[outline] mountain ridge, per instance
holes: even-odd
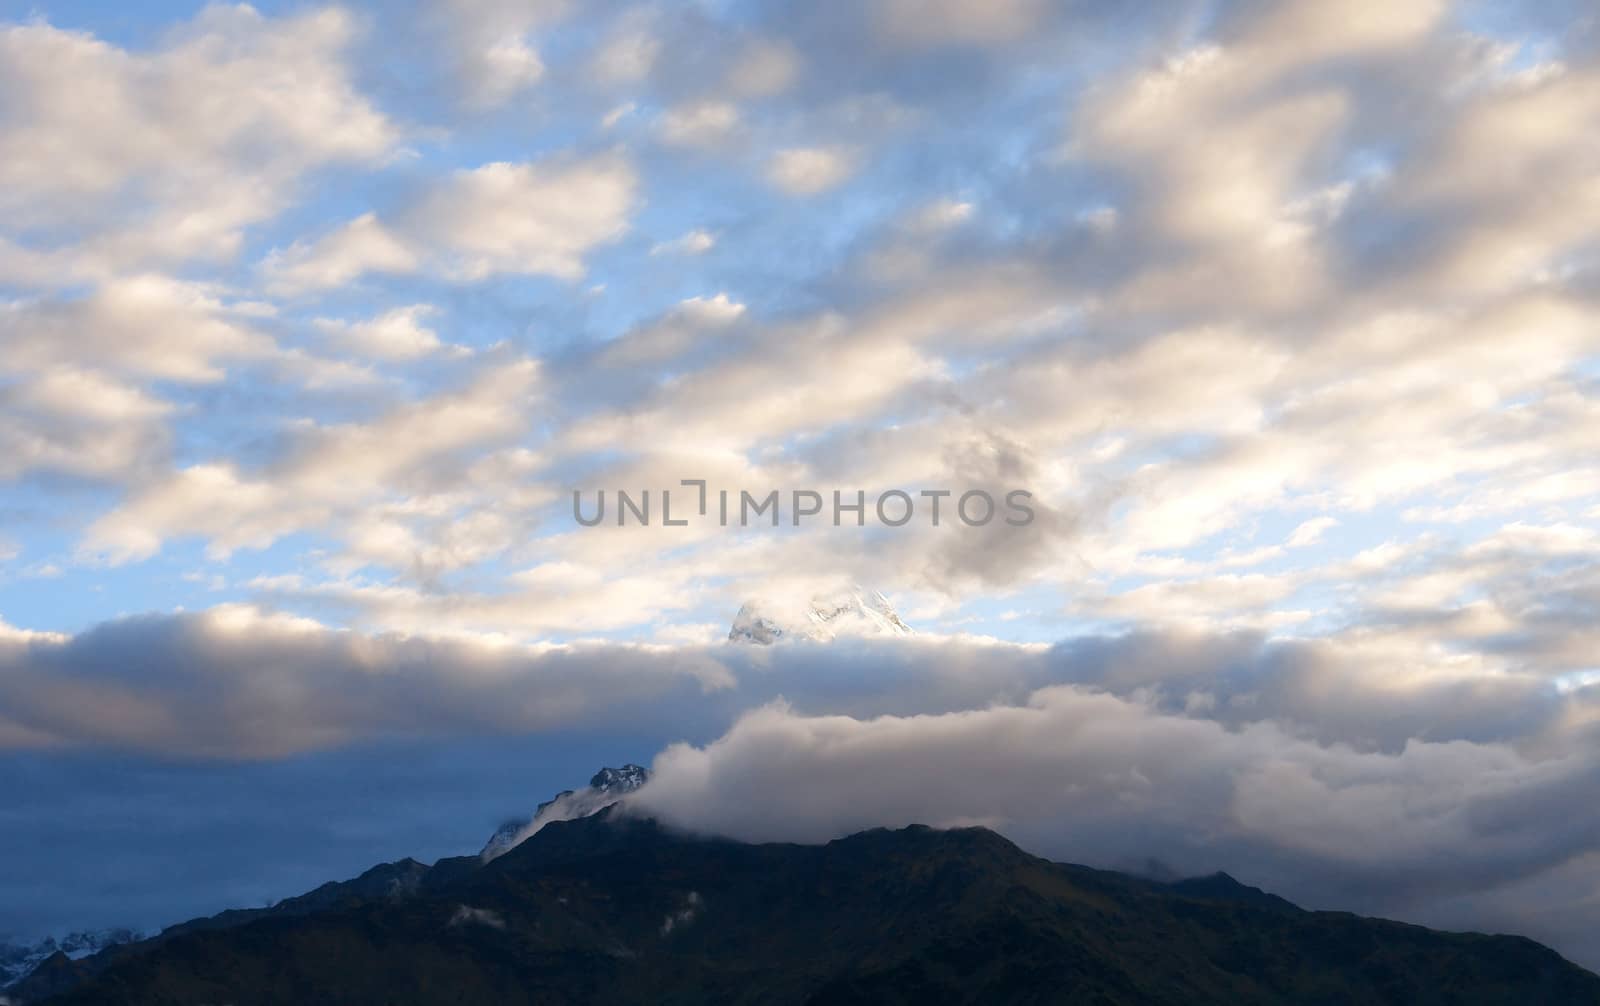
[[[1502,1003],[1534,1001],[1600,1004],[1600,979],[1534,942],[1517,937],[1445,933],[1342,913],[1310,912],[1220,874],[1171,884],[1039,859],[988,829],[877,828],[818,845],[751,843],[679,832],[613,805],[585,817],[553,822],[491,862],[461,856],[424,868],[412,889],[395,895],[390,874],[414,872],[406,860],[367,872],[367,891],[303,913],[260,916],[228,928],[191,927],[143,951],[124,951],[59,995],[39,997],[50,1003],[351,1002],[889,1002],[978,1001],[1141,1003]]]
[[[531,816],[506,822],[492,835],[478,855],[486,862],[507,852],[536,832],[540,828],[554,820],[567,820],[597,812],[643,786],[650,778],[649,770],[631,761],[618,768],[603,767],[592,776],[587,787],[581,791],[563,790],[550,799],[539,804]]]

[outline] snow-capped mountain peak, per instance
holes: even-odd
[[[730,641],[767,645],[781,640],[800,639],[825,641],[844,636],[909,635],[913,631],[901,620],[883,593],[853,586],[815,594],[803,599],[754,598],[745,602],[736,615],[728,637]]]
[[[27,976],[41,963],[59,952],[74,960],[86,957],[112,946],[133,942],[142,938],[142,933],[122,927],[99,930],[73,932],[59,938],[47,938],[37,943],[17,945],[0,941],[0,990]]]
[[[551,799],[540,804],[529,818],[509,822],[498,829],[480,852],[480,857],[485,863],[505,854],[551,822],[572,820],[593,814],[618,801],[624,796],[642,787],[649,779],[649,769],[633,763],[627,763],[619,768],[603,767],[591,779],[588,786],[580,790],[564,790]]]
[[[648,769],[633,763],[628,763],[619,768],[602,767],[590,780],[589,787],[594,790],[610,793],[624,794],[638,789],[648,781],[649,773]]]

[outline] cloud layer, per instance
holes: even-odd
[[[1531,932],[1596,963],[1595,739],[1600,611],[1600,341],[1594,237],[1600,225],[1600,33],[1568,8],[1407,0],[1236,0],[1148,5],[930,0],[719,6],[420,0],[368,13],[327,6],[284,16],[220,4],[170,24],[139,13],[102,25],[50,11],[0,27],[0,623],[0,746],[17,765],[178,764],[246,777],[392,744],[439,746],[523,736],[663,749],[640,805],[690,827],[754,837],[818,839],[874,823],[985,821],[1053,856],[1227,870],[1312,903]],[[681,491],[684,478],[731,491],[1031,490],[1038,518],[1026,527],[722,527],[711,508],[679,527],[577,527],[572,490]],[[717,644],[746,594],[806,591],[844,577],[887,592],[922,638],[896,644],[751,650]]]
[[[398,742],[446,745],[475,736],[626,734],[689,737],[656,755],[653,779],[629,805],[682,827],[752,840],[821,841],[876,825],[985,823],[1042,854],[1110,867],[1203,872],[1222,868],[1314,905],[1380,912],[1447,925],[1526,930],[1588,960],[1596,950],[1568,925],[1586,916],[1599,822],[1584,808],[1600,776],[1600,686],[1564,688],[1532,672],[1489,677],[1441,659],[1427,666],[1395,666],[1355,646],[1272,640],[1258,633],[1171,632],[1084,638],[1046,648],[959,637],[697,647],[600,644],[555,647],[357,634],[244,608],[126,620],[68,638],[9,630],[0,649],[0,742],[13,753],[113,749],[129,756],[252,762]],[[1562,875],[1566,893],[1528,893]]]

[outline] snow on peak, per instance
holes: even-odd
[[[621,797],[638,789],[649,781],[649,769],[629,762],[619,768],[603,767],[592,777],[588,786],[578,791],[564,790],[550,800],[540,804],[531,817],[507,823],[497,830],[480,852],[481,861],[488,862],[508,852],[551,822],[572,820],[593,814],[619,801]]]
[[[619,795],[631,792],[641,787],[649,779],[649,770],[635,763],[628,763],[619,768],[602,767],[590,780],[589,787],[594,790],[608,793],[613,792]]]
[[[0,941],[0,990],[19,981],[32,972],[41,963],[59,951],[75,961],[112,946],[133,942],[143,938],[143,933],[127,928],[108,928],[104,929],[72,932],[58,939],[52,937],[33,944],[16,945]]]
[[[769,598],[757,598],[746,601],[736,616],[728,636],[731,641],[766,645],[786,639],[832,640],[840,636],[908,635],[913,632],[900,618],[883,594],[853,586],[815,594],[803,600],[780,601]]]

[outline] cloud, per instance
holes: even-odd
[[[680,679],[694,686],[668,707],[681,731],[721,730],[736,716],[785,695],[794,707],[783,715],[841,715],[860,720],[951,715],[1003,706],[1022,709],[1053,688],[1113,697],[1144,715],[1206,721],[1233,735],[1254,725],[1273,724],[1292,740],[1364,754],[1401,755],[1414,743],[1514,748],[1533,759],[1553,759],[1583,739],[1590,696],[1528,671],[1485,673],[1482,669],[1376,645],[1359,633],[1337,642],[1272,641],[1259,634],[1168,630],[1070,639],[1051,647],[924,633],[902,640],[863,640],[760,648],[730,644],[668,647],[631,644],[523,644],[488,635],[364,634],[243,605],[226,605],[196,613],[123,619],[74,635],[3,632],[7,720],[35,731],[56,731],[62,742],[218,757],[249,757],[346,743],[389,730],[441,732],[550,727],[570,716],[595,718]],[[183,718],[183,710],[216,703],[254,725],[229,742],[226,724]],[[106,704],[141,711],[143,717],[99,717],[94,701],[77,708],[67,698],[105,686]],[[394,704],[416,690],[430,690],[448,714],[420,706],[403,715]],[[291,722],[319,700],[326,704],[299,729]]]
[[[674,107],[667,110],[660,120],[659,131],[664,142],[676,146],[699,147],[714,147],[726,141],[739,124],[738,110],[732,103],[718,101],[703,101]]]
[[[355,20],[332,8],[274,20],[248,7],[212,6],[170,33],[162,47],[148,52],[128,51],[89,35],[37,22],[0,26],[0,87],[10,96],[0,117],[0,203],[11,225],[57,237],[21,245],[41,265],[57,252],[70,251],[69,273],[43,282],[147,268],[149,262],[235,254],[243,229],[284,209],[302,175],[325,164],[377,162],[396,146],[401,131],[354,88],[342,56],[356,34]]]
[[[47,298],[11,303],[0,310],[0,333],[9,351],[0,368],[13,371],[72,365],[89,356],[96,366],[142,376],[182,382],[215,382],[224,376],[223,362],[232,359],[268,358],[278,351],[274,341],[258,331],[247,305],[230,305],[206,287],[148,273],[106,282],[85,298]]]
[[[825,781],[905,792],[850,807],[819,793],[814,815],[772,820],[808,835],[876,813],[933,814],[942,793],[919,764],[983,767],[947,815],[992,819],[1040,846],[1065,835],[1087,856],[1150,834],[1153,854],[1330,899],[1344,871],[1357,900],[1420,918],[1592,930],[1593,851],[1571,832],[1594,822],[1553,809],[1592,773],[1600,499],[1596,223],[1597,47],[1590,29],[1528,10],[1484,20],[1431,0],[1144,5],[923,2],[630,8],[431,0],[410,11],[262,13],[219,6],[167,29],[143,19],[113,39],[30,21],[0,34],[0,412],[0,502],[9,567],[0,594],[12,621],[94,626],[122,607],[233,606],[101,625],[64,637],[7,629],[0,741],[28,757],[279,757],[346,744],[570,729],[685,741],[676,809],[708,826],[742,821],[688,770],[742,785],[725,749],[785,743]],[[1029,489],[1038,517],[1028,528],[575,528],[571,489],[664,489],[689,476],[732,490]],[[903,647],[736,653],[683,640],[716,640],[746,594],[843,577],[891,592],[925,638]],[[1065,643],[1006,646],[951,630]],[[1004,738],[1040,732],[1036,761]],[[252,603],[316,617],[282,624]]]
[[[589,73],[594,80],[604,85],[624,86],[641,82],[650,75],[662,53],[663,45],[652,23],[651,12],[642,7],[624,14],[613,26],[609,36],[594,53],[589,64]]]
[[[1552,829],[1541,819],[1511,815],[1512,805],[1560,805],[1593,780],[1600,767],[1569,745],[1556,756],[1526,757],[1501,744],[1411,742],[1395,754],[1308,742],[1267,721],[1230,731],[1202,716],[1162,714],[1140,701],[1060,685],[1035,692],[1023,704],[916,717],[803,716],[779,704],[747,713],[723,736],[704,748],[673,746],[657,757],[651,782],[629,802],[636,809],[687,826],[752,840],[822,841],[878,824],[992,822],[1044,851],[1111,861],[1129,834],[1147,833],[1159,847],[1145,850],[1190,871],[1221,847],[1231,863],[1263,852],[1281,858],[1280,869],[1302,859],[1307,872],[1373,894],[1397,884],[1419,892],[1442,886],[1478,886],[1509,858],[1526,871],[1550,868],[1591,847],[1582,822]]]
[[[49,471],[90,478],[114,479],[162,460],[169,442],[163,419],[171,413],[172,405],[98,372],[59,366],[0,391],[0,407],[9,416],[0,436],[0,478],[16,478],[30,471]]]
[[[568,9],[564,0],[430,0],[427,6],[428,19],[442,32],[450,62],[450,70],[467,104],[487,109],[500,105],[544,79],[545,67],[532,37],[536,30],[560,18]]]
[[[802,58],[793,46],[781,41],[760,39],[748,43],[728,71],[725,84],[734,95],[749,98],[767,98],[787,91],[801,74]]]
[[[124,505],[100,518],[87,531],[83,549],[120,563],[156,554],[167,537],[201,534],[214,555],[225,555],[239,548],[263,548],[286,534],[323,525],[338,513],[349,513],[385,496],[396,480],[411,481],[414,490],[425,491],[431,481],[430,466],[445,466],[513,436],[527,422],[523,409],[537,385],[537,368],[526,360],[496,367],[461,390],[401,406],[367,423],[303,427],[285,444],[279,460],[259,472],[247,472],[232,464],[202,463],[171,471],[137,491]]]
[[[366,213],[310,244],[297,243],[282,252],[273,251],[264,264],[274,286],[283,291],[311,290],[345,285],[370,272],[401,273],[413,272],[420,267],[419,251],[408,241],[390,230],[372,213]]]
[[[267,329],[273,311],[256,302],[230,298],[223,289],[151,273],[106,280],[86,293],[64,293],[0,303],[0,343],[6,351],[0,363],[0,378],[9,381],[0,392],[9,412],[3,472],[8,479],[48,472],[111,482],[150,472],[166,459],[183,389],[219,385],[232,370],[247,370],[278,380],[310,387],[360,382],[366,376],[359,368],[281,344]]]
[[[628,332],[606,347],[601,358],[610,364],[636,364],[667,359],[679,354],[696,343],[707,332],[727,328],[746,314],[746,306],[730,299],[725,292],[709,297],[695,297],[684,300],[662,317]]]
[[[435,331],[424,326],[422,319],[437,312],[431,305],[420,304],[396,308],[374,318],[359,322],[350,322],[337,319],[318,319],[316,324],[323,331],[364,355],[393,360],[409,360],[438,353],[450,348],[440,341]]]
[[[629,805],[683,827],[755,840],[819,841],[875,825],[985,823],[1041,853],[1115,868],[1155,857],[1183,873],[1225,869],[1313,905],[1403,914],[1461,926],[1503,925],[1538,878],[1596,862],[1595,821],[1574,809],[1597,781],[1594,688],[1564,689],[1533,673],[1486,673],[1408,651],[1383,653],[1356,634],[1339,644],[1265,640],[1261,635],[1170,631],[1070,639],[1048,648],[942,636],[779,646],[522,645],[494,639],[360,634],[249,607],[223,606],[205,612],[118,620],[72,636],[8,632],[0,637],[0,741],[14,749],[106,748],[188,759],[259,759],[386,740],[554,732],[671,730],[694,739],[660,751],[651,782]]]
[[[459,926],[480,925],[495,929],[505,929],[505,919],[496,911],[460,905],[447,924],[453,927]]]
[[[615,239],[626,230],[638,180],[632,166],[619,155],[600,155],[584,159],[562,159],[517,164],[498,162],[455,173],[386,219],[369,213],[312,242],[301,241],[271,254],[263,264],[269,284],[283,292],[318,290],[346,284],[370,272],[405,274],[428,268],[460,282],[478,281],[499,273],[545,275],[571,280],[583,275],[583,256],[596,246]]]
[[[1335,518],[1327,517],[1320,517],[1304,521],[1295,528],[1286,542],[1287,546],[1293,548],[1304,547],[1314,544],[1319,541],[1328,530],[1338,525],[1339,521]]]
[[[626,706],[658,702],[672,694],[726,686],[728,672],[701,653],[658,653],[647,648],[529,649],[485,642],[368,637],[326,629],[313,622],[235,605],[192,615],[138,618],[112,623],[72,638],[0,639],[0,723],[11,746],[30,737],[53,738],[53,743],[107,745],[195,758],[271,758],[378,737],[439,736],[458,730],[521,731],[570,727],[604,709],[619,715]]]
[[[119,556],[148,556],[176,522],[128,519],[189,473],[242,522],[191,521],[215,557],[251,542],[288,543],[285,527],[333,540],[333,550],[265,560],[297,575],[300,598],[414,626],[426,617],[532,624],[494,594],[522,597],[529,568],[572,569],[620,554],[598,534],[575,540],[558,504],[575,480],[721,472],[754,485],[861,488],[1026,480],[1045,517],[1014,536],[906,533],[868,546],[839,534],[754,542],[708,531],[634,539],[629,605],[567,606],[573,629],[673,633],[672,615],[703,625],[708,584],[847,572],[961,619],[991,591],[1043,591],[1026,631],[1052,633],[1061,611],[1130,625],[1143,619],[1313,632],[1354,610],[1361,585],[1337,589],[1305,567],[1476,517],[1558,524],[1590,509],[1600,471],[1587,462],[1595,330],[1578,227],[1589,148],[1579,141],[1591,67],[1581,51],[1524,66],[1427,3],[1397,4],[1380,19],[1342,19],[1313,4],[1232,4],[1201,31],[1176,13],[1116,22],[1119,43],[1089,81],[1048,76],[1050,43],[1113,30],[1091,5],[1048,11],[1021,4],[966,10],[886,2],[839,21],[760,11],[736,25],[707,12],[610,14],[492,4],[450,6],[461,40],[524,39],[572,13],[576,52],[550,67],[523,123],[540,157],[465,168],[428,133],[403,182],[337,224],[307,233],[300,214],[259,234],[275,248],[255,275],[181,280],[150,272],[7,305],[15,387],[14,478],[64,474],[127,484],[74,529]],[[470,480],[454,494],[396,467],[328,506],[320,479],[303,504],[270,488],[304,431],[360,425],[405,403],[447,409],[464,373],[448,348],[504,340],[526,342],[548,380],[539,419],[424,469]],[[95,380],[149,406],[126,428],[60,414],[66,380]],[[1451,262],[1470,230],[1532,262],[1470,284]],[[221,441],[193,435],[242,380],[259,383],[239,424],[268,432]],[[1486,156],[1499,147],[1547,156],[1567,212],[1525,201],[1529,160]],[[752,170],[783,195],[852,191],[826,226],[748,178]],[[519,278],[591,278],[584,298],[526,300]],[[1300,555],[1310,527],[1282,534],[1284,514],[1342,522]],[[684,142],[718,141],[687,163],[655,143],[680,126]],[[615,43],[635,70],[599,81],[590,65]],[[625,99],[648,113],[594,136],[603,109]],[[443,577],[470,570],[474,587],[448,612]],[[669,269],[635,270],[645,254],[684,256]],[[302,319],[297,294],[339,301]],[[102,536],[118,526],[141,544],[127,551]],[[646,599],[667,585],[683,604]],[[637,220],[653,240],[627,240]]]
[[[667,936],[675,929],[679,929],[692,923],[701,911],[703,900],[697,891],[690,891],[685,898],[683,907],[665,917],[661,929],[661,936]]]
[[[767,177],[770,183],[786,194],[797,196],[814,195],[841,184],[854,170],[853,158],[849,152],[837,148],[807,147],[786,149],[774,154],[767,166]]]
[[[961,0],[873,0],[872,9],[879,30],[886,39],[898,45],[925,46],[949,44],[968,44],[991,45],[1015,41],[1040,22],[1048,6],[1041,0],[996,0],[990,3],[976,4]]]
[[[677,238],[653,245],[650,252],[651,256],[672,254],[687,255],[700,255],[712,249],[716,242],[715,235],[703,229],[696,229],[687,232]]]
[[[971,203],[945,198],[934,201],[919,209],[909,217],[906,223],[910,230],[917,233],[933,233],[958,226],[970,219],[975,208]]]
[[[1312,906],[1403,913],[1428,912],[1437,924],[1499,928],[1521,910],[1516,897],[1486,893],[1593,858],[1595,820],[1569,812],[1600,773],[1583,730],[1537,755],[1500,743],[1410,741],[1397,752],[1363,752],[1337,743],[1317,744],[1270,720],[1231,730],[1198,714],[1162,713],[1142,701],[1060,685],[1033,693],[1025,703],[934,715],[860,717],[803,715],[781,704],[747,713],[723,736],[703,747],[673,745],[655,759],[652,782],[628,800],[631,808],[683,827],[750,840],[823,841],[872,826],[986,824],[1041,854],[1104,866],[1126,866],[1152,858],[1188,875],[1222,868]],[[1568,952],[1595,953],[1577,928],[1558,934]],[[1451,910],[1440,903],[1468,893],[1480,896],[1472,911]]]

